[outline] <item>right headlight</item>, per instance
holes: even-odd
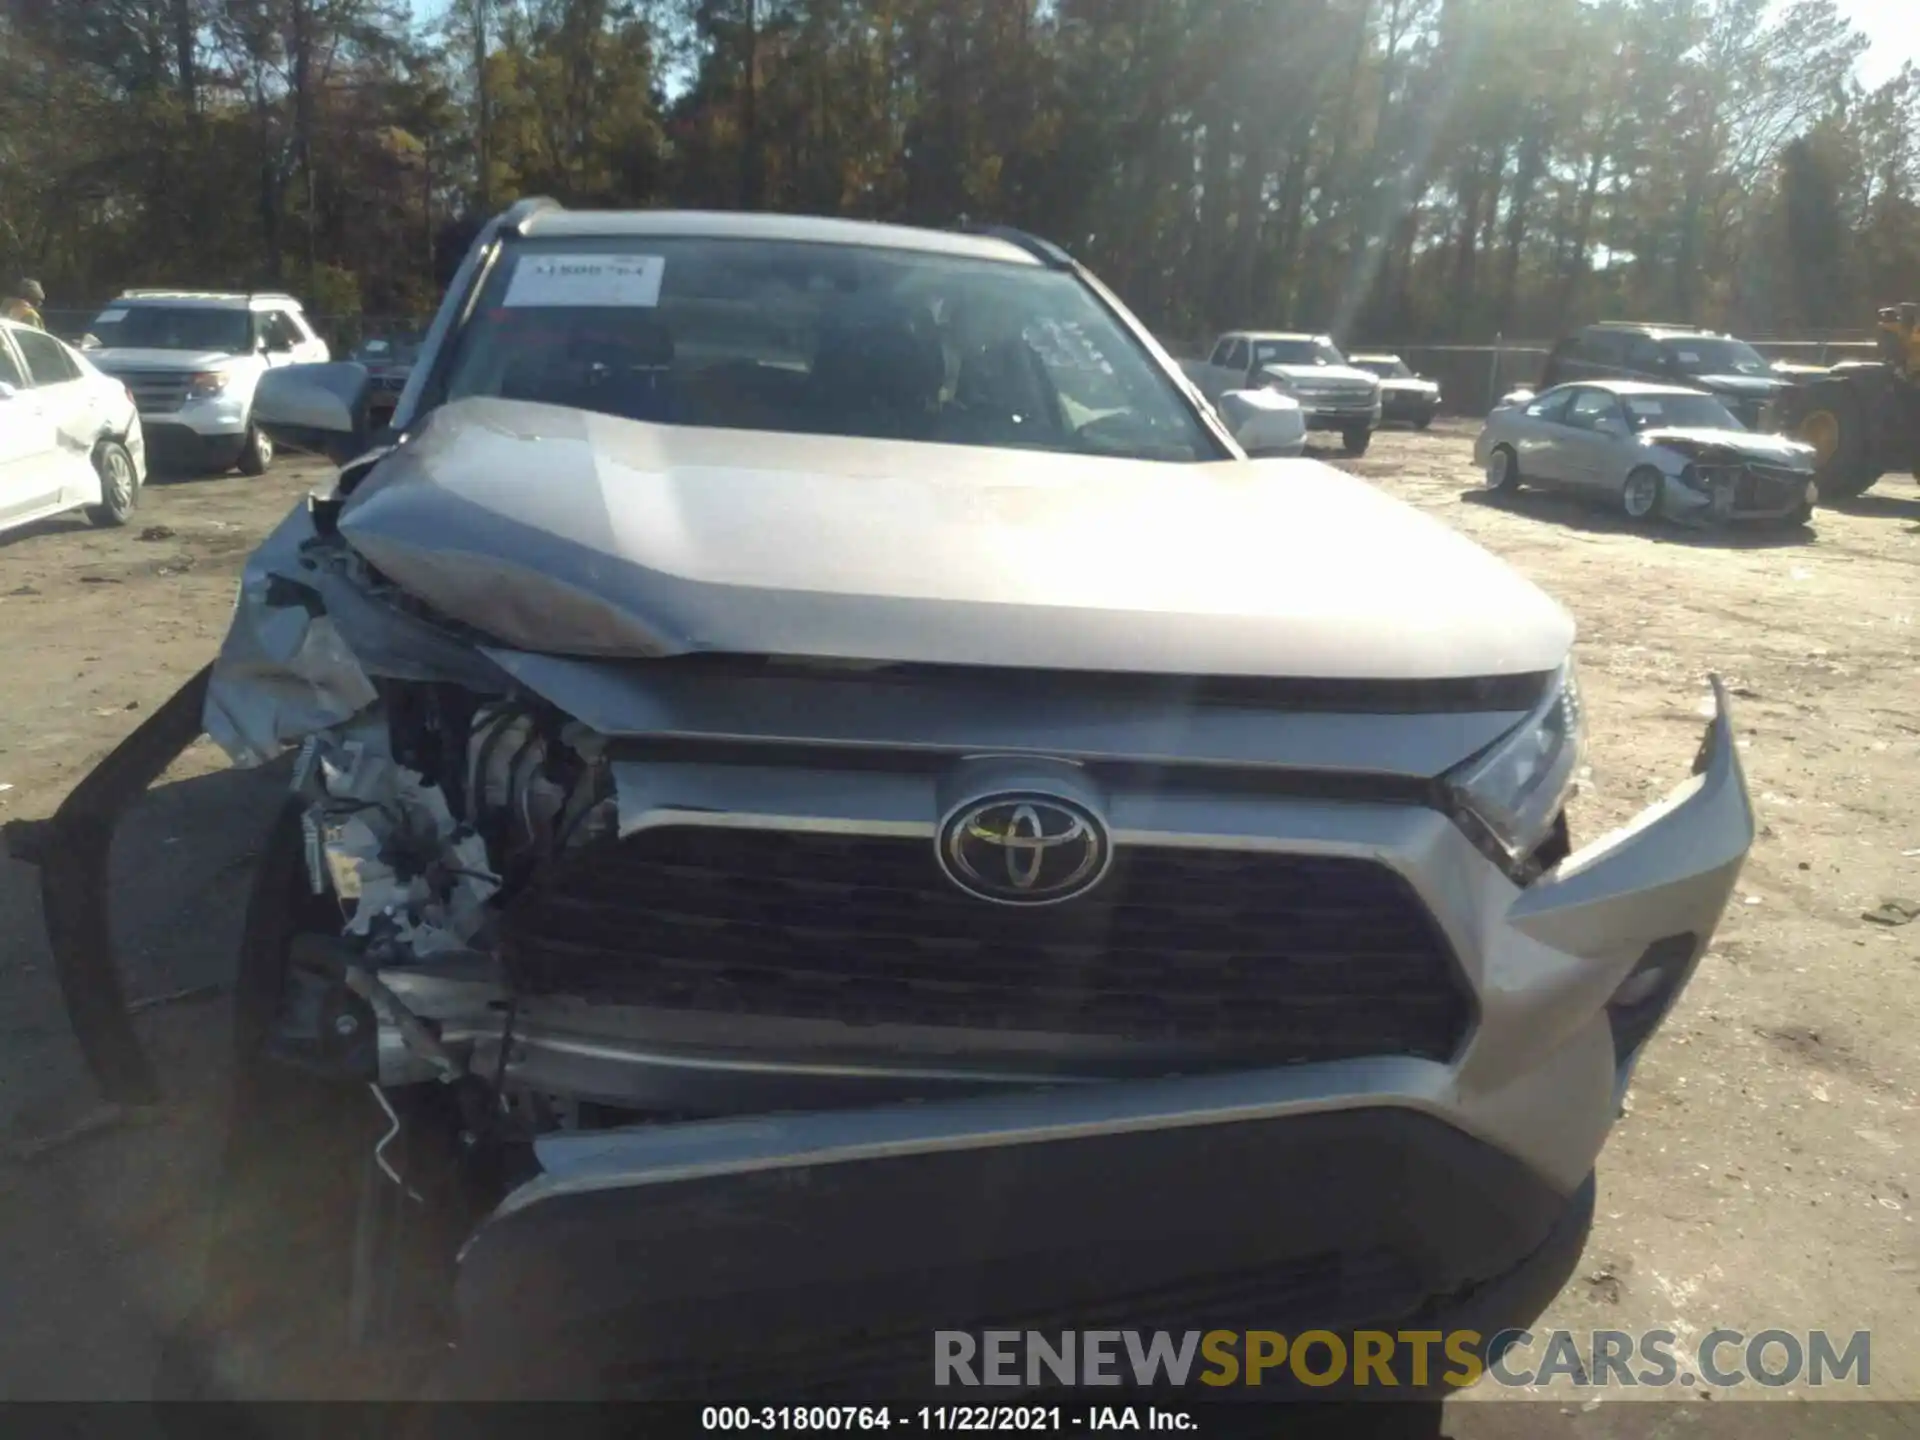
[[[1445,781],[1462,823],[1483,850],[1511,871],[1526,870],[1530,858],[1553,833],[1573,788],[1584,744],[1583,716],[1574,665],[1570,658],[1557,674],[1544,700],[1518,725],[1487,750],[1452,772]]]
[[[209,398],[221,394],[227,389],[232,377],[230,372],[221,370],[196,372],[189,377],[186,399],[191,400]]]

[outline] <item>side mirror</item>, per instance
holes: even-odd
[[[101,343],[97,336],[90,332],[80,337],[76,347],[82,350],[89,350],[101,348]]]
[[[16,387],[8,382],[0,381],[0,401],[11,400],[17,393]]]
[[[1271,389],[1229,391],[1221,397],[1219,409],[1223,420],[1239,445],[1251,457],[1299,455],[1305,446],[1305,419],[1297,402]]]
[[[366,451],[373,441],[368,416],[369,374],[364,366],[350,362],[293,365],[273,369],[262,375],[254,396],[253,421],[278,444],[292,450],[320,454],[343,465]]]

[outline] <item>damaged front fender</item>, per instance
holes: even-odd
[[[160,1098],[155,1071],[130,1021],[113,946],[109,861],[113,837],[124,811],[203,733],[211,736],[238,766],[258,767],[306,737],[348,723],[375,704],[380,678],[458,683],[485,694],[506,688],[502,671],[470,645],[373,591],[349,551],[319,534],[310,505],[301,505],[282,522],[248,560],[230,627],[217,660],[197,673],[90,772],[48,820],[10,822],[4,829],[9,854],[40,869],[46,931],[66,1009],[88,1065],[107,1100],[146,1105]]]

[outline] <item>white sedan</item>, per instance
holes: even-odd
[[[1489,416],[1475,446],[1475,461],[1485,469],[1487,487],[1508,494],[1524,483],[1607,498],[1634,521],[1665,519],[1696,525],[1742,520],[1806,523],[1817,500],[1813,447],[1795,440],[1748,431],[1714,395],[1676,386],[1612,379],[1569,382],[1538,393],[1520,391],[1507,395]]]
[[[125,385],[97,370],[77,351],[37,328],[0,320],[0,531],[80,508],[94,525],[121,526],[132,516],[147,472],[144,437],[135,404]]]

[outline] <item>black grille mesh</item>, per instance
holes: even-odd
[[[1239,1062],[1281,1063],[1389,1054],[1448,1059],[1464,1036],[1471,1011],[1445,941],[1420,900],[1394,871],[1366,860],[1254,852],[1121,847],[1108,878],[1090,896],[1050,908],[1001,907],[970,898],[944,880],[928,840],[673,826],[574,853],[508,909],[509,956],[516,985],[618,1003],[725,1013],[1096,1036],[1185,1045]]]

